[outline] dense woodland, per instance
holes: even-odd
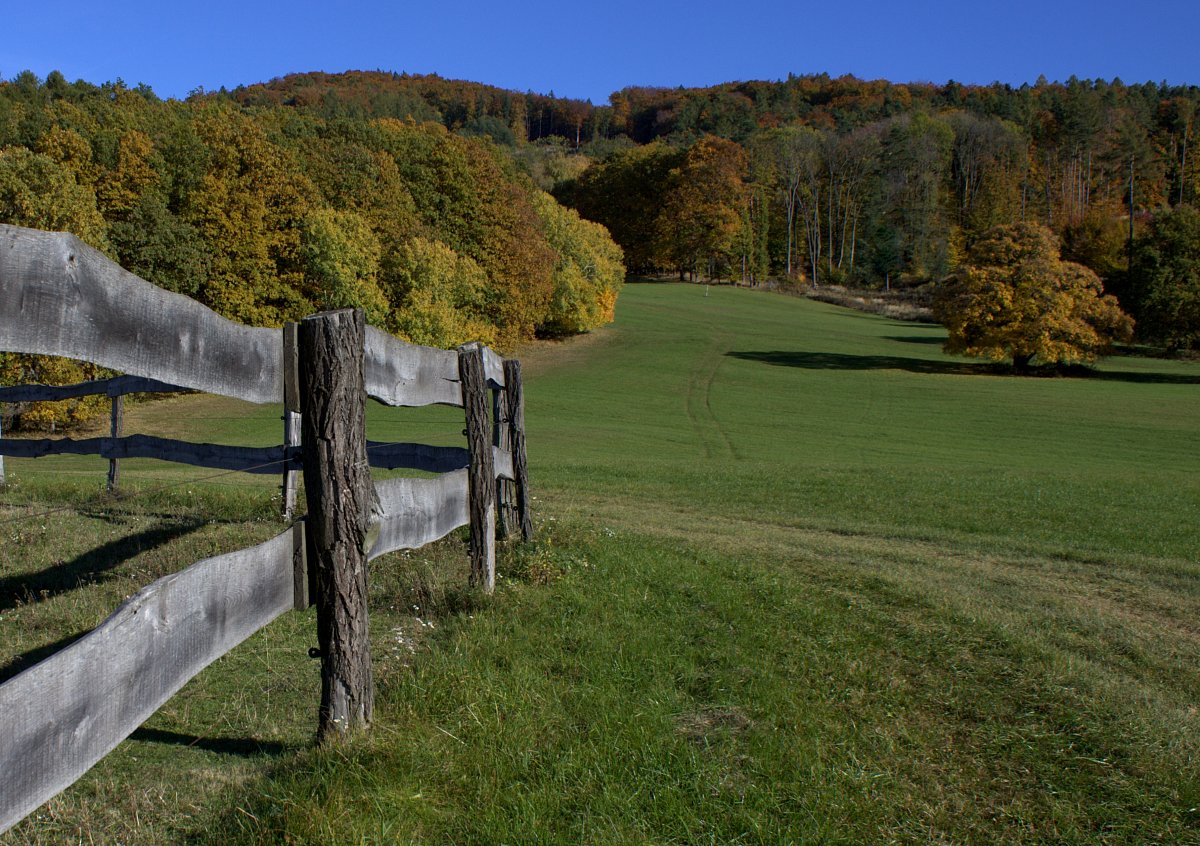
[[[625,88],[603,105],[423,76],[357,73],[299,75],[218,94],[250,109],[284,105],[359,121],[384,115],[437,121],[460,135],[486,135],[512,155],[541,187],[610,231],[631,271],[757,282],[769,278],[882,287],[938,282],[956,270],[976,242],[998,225],[1039,224],[1057,237],[1063,260],[1086,265],[1137,320],[1139,340],[1179,349],[1200,341],[1200,225],[1193,210],[1200,198],[1200,169],[1194,149],[1200,88],[1085,80],[1025,85],[898,84],[819,75],[691,89]]]
[[[150,89],[67,81],[57,73],[43,81],[27,72],[0,86],[0,222],[74,233],[133,272],[165,288],[189,295],[236,321],[273,327],[325,308],[362,306],[370,321],[416,343],[449,346],[477,339],[506,350],[536,334],[558,335],[581,332],[610,320],[625,272],[620,251],[605,231],[543,193],[512,156],[489,140],[451,131],[420,109],[403,110],[403,116],[340,116],[298,106],[244,106],[225,96],[193,96],[185,102],[159,100]],[[63,382],[93,376],[88,366],[0,354],[0,382]],[[66,421],[89,412],[85,402],[70,412],[43,410]]]
[[[1063,259],[1090,267],[1137,321],[1138,340],[1181,349],[1200,343],[1200,180],[1194,148],[1200,88],[1081,80],[1014,87],[888,83],[820,75],[692,89],[626,88],[604,105],[427,76],[371,72],[297,74],[263,84],[163,101],[145,86],[101,85],[24,73],[0,85],[0,221],[74,232],[128,268],[161,286],[193,296],[234,320],[270,326],[328,307],[361,306],[375,323],[417,343],[450,345],[477,338],[504,348],[534,336],[580,333],[610,320],[625,270],[705,278],[890,287],[936,283],[952,274],[997,224],[1040,224],[1053,234]],[[0,359],[0,380],[67,379],[52,363]]]

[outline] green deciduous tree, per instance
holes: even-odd
[[[575,211],[562,207],[547,194],[542,193],[535,198],[535,206],[545,228],[546,237],[558,256],[553,275],[554,289],[547,313],[539,325],[539,333],[551,335],[575,334],[587,331],[613,321],[615,304],[625,273],[620,248],[614,244],[602,226],[582,219]]]
[[[319,207],[308,214],[302,224],[301,251],[305,269],[305,294],[320,309],[362,308],[370,325],[385,327],[391,313],[389,303],[377,282],[381,251],[379,240],[363,218],[357,214]]]
[[[1160,212],[1153,217],[1148,228],[1135,242],[1128,297],[1129,306],[1137,318],[1139,338],[1175,349],[1196,348],[1200,343],[1200,211],[1187,205],[1181,205],[1169,211]]]
[[[586,218],[604,225],[624,252],[626,265],[632,273],[650,273],[668,266],[670,261],[660,236],[658,216],[669,188],[671,172],[683,161],[683,152],[658,142],[621,151],[592,166],[577,179],[558,188],[555,193],[558,199],[576,209]]]
[[[1133,321],[1120,310],[1115,298],[1103,294],[1099,278],[1085,266],[1060,260],[1058,241],[1048,229],[1031,223],[996,227],[977,242],[955,274],[944,282],[934,304],[935,317],[948,328],[947,351],[997,360],[1011,357],[1015,371],[1024,372],[1034,358],[1044,364],[1091,362],[1115,341],[1131,337]]]
[[[44,154],[32,152],[22,146],[0,150],[0,222],[46,230],[71,232],[84,241],[102,250],[109,250],[105,221],[98,210],[95,193],[90,186],[79,182],[75,172],[69,167]]]
[[[403,337],[416,344],[450,348],[471,341],[480,341],[490,344],[496,340],[496,328],[487,318],[491,293],[487,273],[471,258],[460,255],[444,243],[417,236],[398,250],[395,265],[396,288],[391,292],[393,301],[397,304],[392,327]]]

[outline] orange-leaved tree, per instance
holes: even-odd
[[[748,161],[744,150],[737,143],[706,135],[689,149],[681,166],[671,173],[672,186],[667,192],[659,217],[660,232],[667,251],[681,275],[686,272],[695,280],[706,270],[713,277],[735,252],[742,225],[742,210],[746,195],[744,179],[747,173]]]
[[[1034,358],[1041,364],[1092,362],[1114,342],[1131,338],[1133,323],[1111,295],[1104,295],[1100,279],[1087,267],[1060,259],[1058,240],[1050,230],[1035,224],[1024,223],[993,228],[972,247],[965,262],[942,284],[934,303],[934,316],[949,330],[945,351],[998,360],[1011,357],[1015,372],[1025,372]]]

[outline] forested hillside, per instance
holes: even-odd
[[[155,283],[196,297],[231,318],[267,326],[328,307],[362,306],[373,320],[415,340],[451,345],[472,337],[506,346],[541,331],[579,331],[611,318],[611,307],[623,274],[620,255],[604,232],[551,200],[494,143],[449,132],[418,108],[393,110],[395,117],[339,116],[300,106],[240,105],[228,98],[195,96],[184,102],[159,100],[149,89],[68,82],[55,73],[43,82],[26,73],[0,86],[0,221],[73,232]]]
[[[371,322],[420,344],[451,346],[475,339],[506,349],[539,333],[578,333],[609,321],[624,272],[621,253],[604,230],[545,195],[508,155],[488,140],[450,132],[419,108],[394,108],[386,118],[363,114],[341,116],[301,105],[242,105],[227,97],[194,96],[186,102],[162,101],[146,88],[68,82],[57,73],[42,81],[28,72],[0,85],[0,222],[74,233],[130,270],[161,286],[193,297],[236,321],[271,326],[328,308],[362,306]],[[0,381],[71,381],[93,375],[86,367],[0,354]]]
[[[625,88],[603,105],[423,76],[365,73],[296,75],[214,96],[250,106],[287,104],[329,117],[413,116],[438,121],[460,135],[487,135],[514,155],[543,188],[612,232],[632,270],[739,279],[790,278],[813,284],[838,283],[880,287],[940,281],[957,268],[974,244],[996,225],[1039,224],[1057,236],[1063,259],[1090,267],[1137,320],[1139,339],[1172,347],[1189,347],[1200,334],[1200,260],[1185,245],[1200,241],[1200,224],[1191,209],[1200,197],[1194,148],[1200,87],[1078,79],[1029,85],[897,84],[815,74],[774,82],[743,82],[698,89]]]
[[[686,90],[627,89],[613,95],[611,108],[597,111],[590,125],[601,155],[579,178],[558,186],[558,195],[588,217],[609,225],[634,270],[666,269],[747,279],[786,274],[816,284],[894,285],[938,281],[954,270],[975,242],[997,225],[1033,223],[1049,228],[1061,241],[1063,259],[1088,266],[1137,319],[1142,340],[1185,346],[1200,328],[1200,262],[1179,245],[1200,240],[1200,228],[1189,208],[1200,198],[1200,178],[1194,148],[1200,88],[1081,80],[1025,86],[904,85],[814,76]],[[629,148],[613,150],[613,138],[628,139]],[[1194,325],[1182,327],[1181,303]]]

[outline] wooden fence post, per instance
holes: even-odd
[[[285,453],[289,448],[301,446],[301,441],[297,323],[288,322],[283,325],[284,419],[284,441]],[[291,521],[295,510],[299,472],[286,464],[282,480],[282,517],[284,521]]]
[[[469,453],[468,509],[470,517],[470,552],[471,562],[470,583],[474,586],[482,586],[486,593],[494,592],[495,581],[495,480],[493,443],[482,347],[476,343],[459,348],[459,367]]]
[[[533,539],[533,526],[531,516],[526,449],[521,361],[509,359],[504,362],[505,388],[508,409],[510,448],[513,456],[514,482],[516,497],[517,520],[520,526],[523,540],[527,543]]]
[[[506,538],[513,533],[513,485],[510,479],[497,477],[496,482],[496,522],[498,537]],[[506,389],[492,390],[493,406],[493,422],[494,444],[503,451],[511,451],[511,430],[509,426],[508,395]]]
[[[114,440],[122,436],[123,424],[123,395],[117,394],[112,396],[111,419],[111,438]],[[106,489],[110,493],[116,490],[119,479],[119,460],[115,458],[110,458]]]
[[[6,483],[4,465],[4,458],[3,454],[0,454],[0,486],[4,486]],[[3,431],[2,429],[3,425],[3,406],[0,404],[0,437],[2,437]]]
[[[318,740],[325,741],[368,726],[372,722],[374,690],[370,655],[367,601],[367,548],[374,491],[366,454],[364,406],[364,312],[356,309],[322,313],[305,319],[299,325],[298,342],[304,479],[308,504],[309,567],[316,567],[318,644],[322,662],[322,698],[319,715]]]

